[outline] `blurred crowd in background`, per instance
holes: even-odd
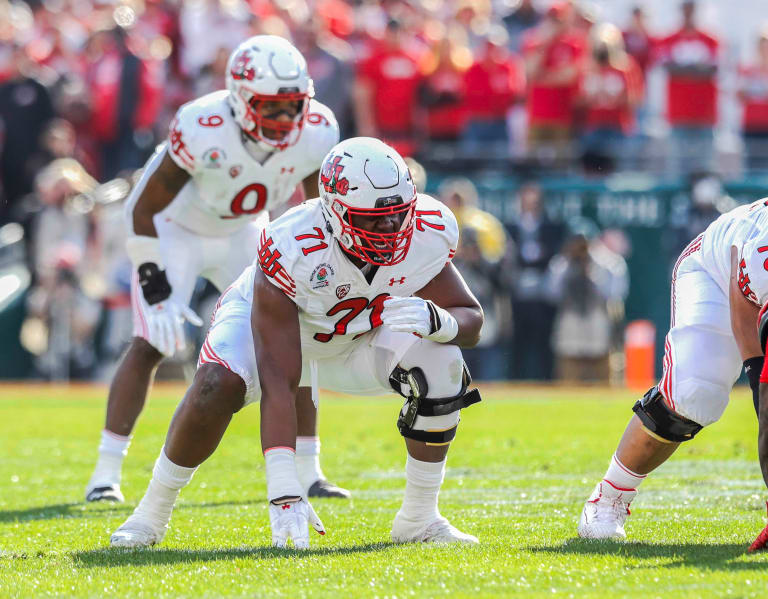
[[[36,356],[37,375],[49,378],[104,378],[130,335],[130,264],[125,257],[121,203],[180,104],[223,87],[227,57],[240,40],[264,32],[289,37],[307,58],[317,98],[336,113],[343,138],[358,134],[380,137],[408,156],[424,187],[435,172],[440,184],[429,190],[456,210],[463,233],[456,261],[487,312],[481,346],[466,353],[475,377],[608,381],[620,368],[624,300],[628,294],[627,243],[620,230],[602,231],[585,218],[557,224],[547,218],[538,178],[556,173],[596,177],[637,170],[677,179],[710,172],[726,177],[747,169],[758,171],[768,166],[768,31],[754,40],[751,61],[740,66],[722,60],[722,41],[699,25],[696,2],[669,3],[679,18],[675,30],[651,31],[642,5],[629,6],[622,22],[605,23],[592,3],[515,0],[49,0],[0,3],[0,225],[0,245],[12,246],[21,234],[33,283],[21,336],[24,347]],[[518,175],[521,183],[507,201],[515,204],[514,217],[502,221],[483,209],[472,177],[493,168]],[[724,65],[733,76],[727,99],[743,110],[736,143],[718,143]],[[655,109],[647,91],[662,76],[665,109]],[[201,285],[194,306],[204,315],[216,292]],[[715,209],[702,219],[702,228],[719,213]],[[175,361],[190,368],[190,354]]]

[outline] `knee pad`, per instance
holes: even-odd
[[[477,389],[466,390],[472,379],[464,363],[460,391],[456,396],[441,398],[430,398],[427,380],[422,370],[417,367],[406,370],[397,366],[390,376],[390,382],[394,390],[406,398],[397,422],[398,429],[403,437],[427,443],[429,445],[444,445],[450,443],[455,436],[460,418],[460,410],[482,400]]]
[[[662,439],[672,442],[682,442],[692,439],[703,427],[699,424],[678,414],[669,408],[657,387],[652,387],[642,398],[636,402],[632,409],[640,419],[646,429]]]

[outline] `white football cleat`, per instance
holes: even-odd
[[[578,527],[578,534],[580,538],[599,539],[626,539],[624,526],[627,516],[631,513],[629,507],[631,502],[637,494],[637,490],[619,489],[604,480],[597,484],[592,494],[585,504],[583,509]]]
[[[160,542],[163,538],[167,527],[163,527],[160,531],[147,520],[143,517],[134,513],[110,536],[110,544],[112,547],[137,548],[148,547]]]
[[[393,523],[391,534],[392,541],[398,543],[410,543],[417,542],[443,544],[454,543],[479,544],[478,540],[475,536],[461,532],[449,523],[444,517],[440,516],[435,520],[425,523],[421,522],[417,523],[400,518],[399,512]]]

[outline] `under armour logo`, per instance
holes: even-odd
[[[287,168],[285,167],[281,167],[281,169],[280,173],[282,174],[286,172],[291,173],[295,172],[294,171],[294,167]]]
[[[393,286],[397,283],[398,284],[404,284],[406,277],[404,276],[398,280],[394,278],[390,278],[389,286]]]
[[[282,510],[287,510],[291,508],[291,504],[283,504],[281,507]]]

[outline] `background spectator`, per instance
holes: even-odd
[[[578,99],[584,108],[584,131],[582,135],[582,160],[586,172],[611,173],[616,165],[624,162],[626,146],[623,142],[628,135],[632,133],[635,125],[634,110],[642,100],[643,90],[642,77],[635,62],[624,50],[621,32],[613,25],[603,24],[594,28],[591,46],[592,52],[582,79]]]
[[[463,29],[454,28],[450,31],[441,26],[437,29],[436,36],[422,60],[422,70],[423,78],[419,91],[420,102],[427,115],[427,129],[430,145],[451,143],[447,150],[452,153],[456,151],[456,146],[466,119],[466,72],[472,64],[472,53],[466,45],[466,35]]]
[[[28,297],[29,317],[37,320],[44,338],[37,364],[41,374],[50,379],[62,380],[91,376],[96,363],[94,332],[100,316],[100,304],[84,292],[83,278],[94,263],[99,251],[93,245],[93,229],[88,214],[90,207],[82,194],[92,191],[96,183],[77,162],[71,159],[60,159],[53,162],[39,173],[35,181],[36,195],[41,207],[33,222],[33,247],[32,256],[34,285]]]
[[[154,135],[151,131],[159,112],[161,100],[161,81],[158,65],[148,60],[142,60],[126,46],[126,33],[122,28],[116,27],[110,30],[96,33],[89,42],[87,56],[88,64],[86,76],[91,90],[91,132],[99,144],[100,176],[105,179],[113,178],[123,170],[139,168],[150,154],[153,147]]]
[[[718,89],[717,76],[719,43],[717,39],[698,28],[696,22],[696,1],[686,0],[681,5],[683,24],[679,30],[659,42],[659,50],[668,74],[667,85],[667,117],[671,128],[670,163],[674,175],[686,175],[695,170],[707,169],[711,167],[714,138],[714,127],[717,121],[717,103]]]
[[[569,4],[557,3],[550,7],[544,20],[529,35],[522,45],[529,87],[528,100],[528,138],[530,152],[538,159],[549,163],[556,162],[561,165],[571,153],[570,145],[574,132],[574,102],[586,52],[584,39],[573,25],[573,13]]]
[[[402,154],[412,154],[417,146],[417,139],[421,132],[417,130],[418,119],[415,114],[418,104],[418,91],[422,78],[419,68],[420,54],[410,46],[403,34],[403,27],[399,20],[391,19],[387,24],[384,39],[375,46],[370,56],[360,65],[355,90],[355,115],[359,134],[383,138]]]
[[[635,61],[639,68],[644,79],[653,58],[657,41],[655,37],[649,32],[646,22],[645,13],[642,6],[638,6],[633,7],[629,24],[622,34],[626,51]]]
[[[509,111],[516,100],[523,97],[525,86],[525,74],[517,56],[511,54],[506,47],[507,35],[502,27],[496,26],[489,33],[482,48],[477,50],[477,58],[466,73],[464,83],[466,94],[465,105],[466,111],[462,142],[464,155],[484,158],[506,154],[508,145],[507,118]]]
[[[563,382],[587,382],[608,383],[610,379],[610,356],[613,328],[609,303],[623,301],[628,291],[627,265],[621,257],[596,240],[597,229],[594,224],[583,221],[574,225],[574,230],[561,252],[553,258],[549,266],[548,285],[557,310],[552,339],[556,365],[556,378]]]
[[[536,5],[532,0],[520,0],[515,8],[501,19],[506,29],[509,36],[509,45],[512,50],[519,51],[521,48],[524,36],[527,31],[538,25],[542,18],[542,14]]]
[[[52,101],[48,90],[36,77],[38,68],[21,46],[13,46],[10,51],[4,53],[6,62],[0,69],[6,75],[0,86],[0,124],[2,128],[2,155],[0,159],[0,174],[2,178],[3,200],[0,204],[0,225],[8,221],[10,211],[21,196],[30,192],[36,173],[28,168],[28,162],[40,149],[41,135],[49,122],[55,115]]]
[[[756,55],[754,63],[741,67],[739,74],[738,94],[743,106],[742,131],[745,146],[747,165],[749,169],[756,169],[765,170],[768,166],[768,28],[760,36],[757,42]]]
[[[555,312],[547,287],[547,269],[550,261],[560,248],[563,236],[562,227],[551,222],[544,212],[541,188],[535,183],[526,183],[518,191],[519,209],[515,220],[506,225],[515,246],[518,271],[515,278],[512,299],[513,331],[511,346],[511,375],[515,378],[526,378],[542,380],[551,378],[553,357],[550,341]]]

